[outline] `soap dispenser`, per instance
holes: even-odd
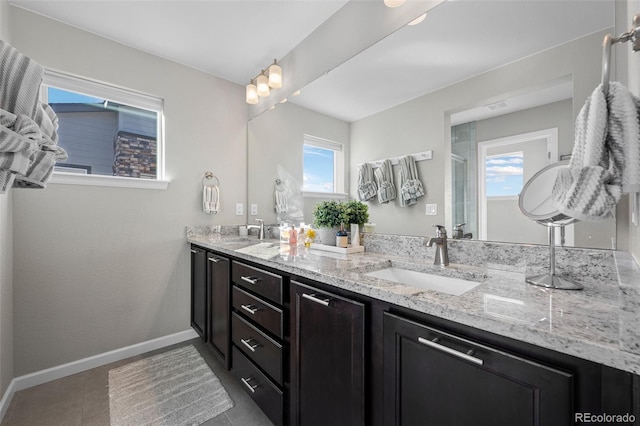
[[[336,235],[336,245],[337,247],[346,248],[348,247],[348,235],[344,228],[344,224],[342,223],[339,230]]]

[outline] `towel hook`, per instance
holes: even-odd
[[[212,172],[208,171],[206,171],[202,180],[203,187],[204,186],[219,186],[219,180]]]

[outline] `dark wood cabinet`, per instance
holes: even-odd
[[[201,248],[191,245],[191,318],[190,320],[191,326],[203,340],[207,340],[207,278],[206,269],[207,269],[206,260],[207,252]]]
[[[292,281],[290,289],[291,318],[291,423],[297,425],[361,425],[365,423],[365,305],[297,282]]]
[[[540,425],[560,425],[573,424],[574,409],[573,404],[574,379],[572,374],[517,355],[455,336],[445,331],[424,325],[389,313],[384,313],[384,425],[489,425],[493,426]]]
[[[243,388],[275,425],[287,424],[284,405],[285,404],[287,383],[285,375],[288,353],[285,341],[284,319],[285,301],[284,287],[289,281],[282,276],[235,260],[231,264],[232,290],[231,334],[233,358],[232,374],[240,380]]]
[[[208,305],[208,318],[207,325],[209,345],[213,348],[215,353],[226,368],[229,369],[231,356],[230,351],[230,311],[231,307],[230,276],[230,260],[226,258],[211,252],[207,252],[207,283]]]

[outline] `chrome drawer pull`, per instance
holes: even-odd
[[[199,252],[198,251],[193,249],[191,249],[191,253],[195,254]]]
[[[330,300],[331,299],[325,298],[327,299],[322,299],[318,298],[315,294],[309,294],[303,293],[303,298],[307,299],[325,306],[329,306]]]
[[[241,278],[242,280],[250,283],[256,285],[259,280],[258,278],[254,278],[250,276],[241,276]]]
[[[261,309],[252,305],[241,305],[241,308],[253,315],[259,311]]]
[[[478,365],[483,365],[483,360],[472,356],[469,354],[463,353],[438,343],[439,339],[435,337],[432,341],[418,336],[418,342],[420,343],[438,350],[455,356]],[[473,351],[471,350],[468,352],[473,353]]]
[[[217,258],[213,258],[209,257],[208,260],[215,263],[219,262],[222,259]]]
[[[260,347],[260,344],[255,343],[255,344],[250,343],[255,339],[248,338],[250,339],[240,339],[243,344],[250,350],[253,352],[256,352],[256,349]]]
[[[253,393],[255,393],[255,389],[259,387],[259,384],[253,385],[252,385],[248,382],[251,380],[256,380],[252,377],[248,377],[250,378],[241,378],[242,383]]]

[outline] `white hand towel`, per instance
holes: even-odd
[[[275,205],[275,209],[276,213],[286,213],[288,210],[288,198],[287,194],[284,189],[279,189],[277,184],[274,193]]]
[[[381,203],[387,203],[396,198],[396,189],[393,180],[392,165],[390,160],[386,159],[378,168],[374,170],[374,174],[378,189],[377,188],[378,201]]]
[[[406,206],[416,204],[419,197],[425,195],[424,187],[419,179],[414,157],[410,155],[399,158],[398,169],[398,179],[400,190],[400,206]]]
[[[377,188],[374,181],[373,170],[369,163],[364,163],[357,166],[358,173],[358,195],[360,201],[366,201],[376,196],[377,192]]]

